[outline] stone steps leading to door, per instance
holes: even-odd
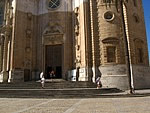
[[[106,88],[96,89],[96,84],[95,84],[91,82],[83,82],[77,81],[79,82],[63,81],[59,81],[53,80],[55,81],[48,81],[45,83],[45,87],[43,90],[41,87],[40,81],[35,82],[31,81],[33,82],[15,83],[1,83],[0,86],[0,98],[76,98],[83,97],[81,98],[88,97],[98,97],[103,94],[114,93],[120,92],[121,90],[114,88]]]

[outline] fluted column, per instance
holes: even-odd
[[[89,16],[89,1],[87,0],[85,0],[81,2],[79,6],[79,35],[78,39],[81,41],[77,44],[79,44],[77,47],[77,52],[80,52],[80,60],[78,60],[78,64],[79,64],[78,66],[80,67],[79,72],[79,81],[88,81],[89,79],[89,44],[90,46],[89,41],[90,33],[89,26],[90,28],[89,19],[90,21]],[[78,55],[77,56],[78,58]]]

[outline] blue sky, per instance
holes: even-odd
[[[149,54],[149,58],[150,56],[150,0],[142,0],[143,2],[144,13],[145,21],[146,29],[148,42]]]

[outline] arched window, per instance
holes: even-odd
[[[143,63],[143,49],[141,48],[137,48],[137,53],[138,59],[138,63]]]
[[[137,39],[137,38],[134,40],[135,42],[134,41],[135,45],[135,49],[136,63],[139,64],[143,64],[144,62],[144,48],[143,47],[144,43],[141,39]]]
[[[107,50],[107,62],[110,63],[116,62],[116,47],[114,46],[108,46],[106,52]]]
[[[120,55],[119,44],[119,39],[118,38],[110,37],[108,38],[106,38],[102,40],[103,44],[103,48],[104,52],[103,55],[104,53],[104,63],[107,63],[105,64],[110,63],[119,63],[119,59],[118,59]]]

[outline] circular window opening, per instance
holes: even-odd
[[[48,0],[48,8],[51,9],[55,9],[59,7],[60,5],[60,0]]]
[[[106,12],[104,14],[104,19],[107,21],[112,21],[114,18],[114,13],[110,11]]]

